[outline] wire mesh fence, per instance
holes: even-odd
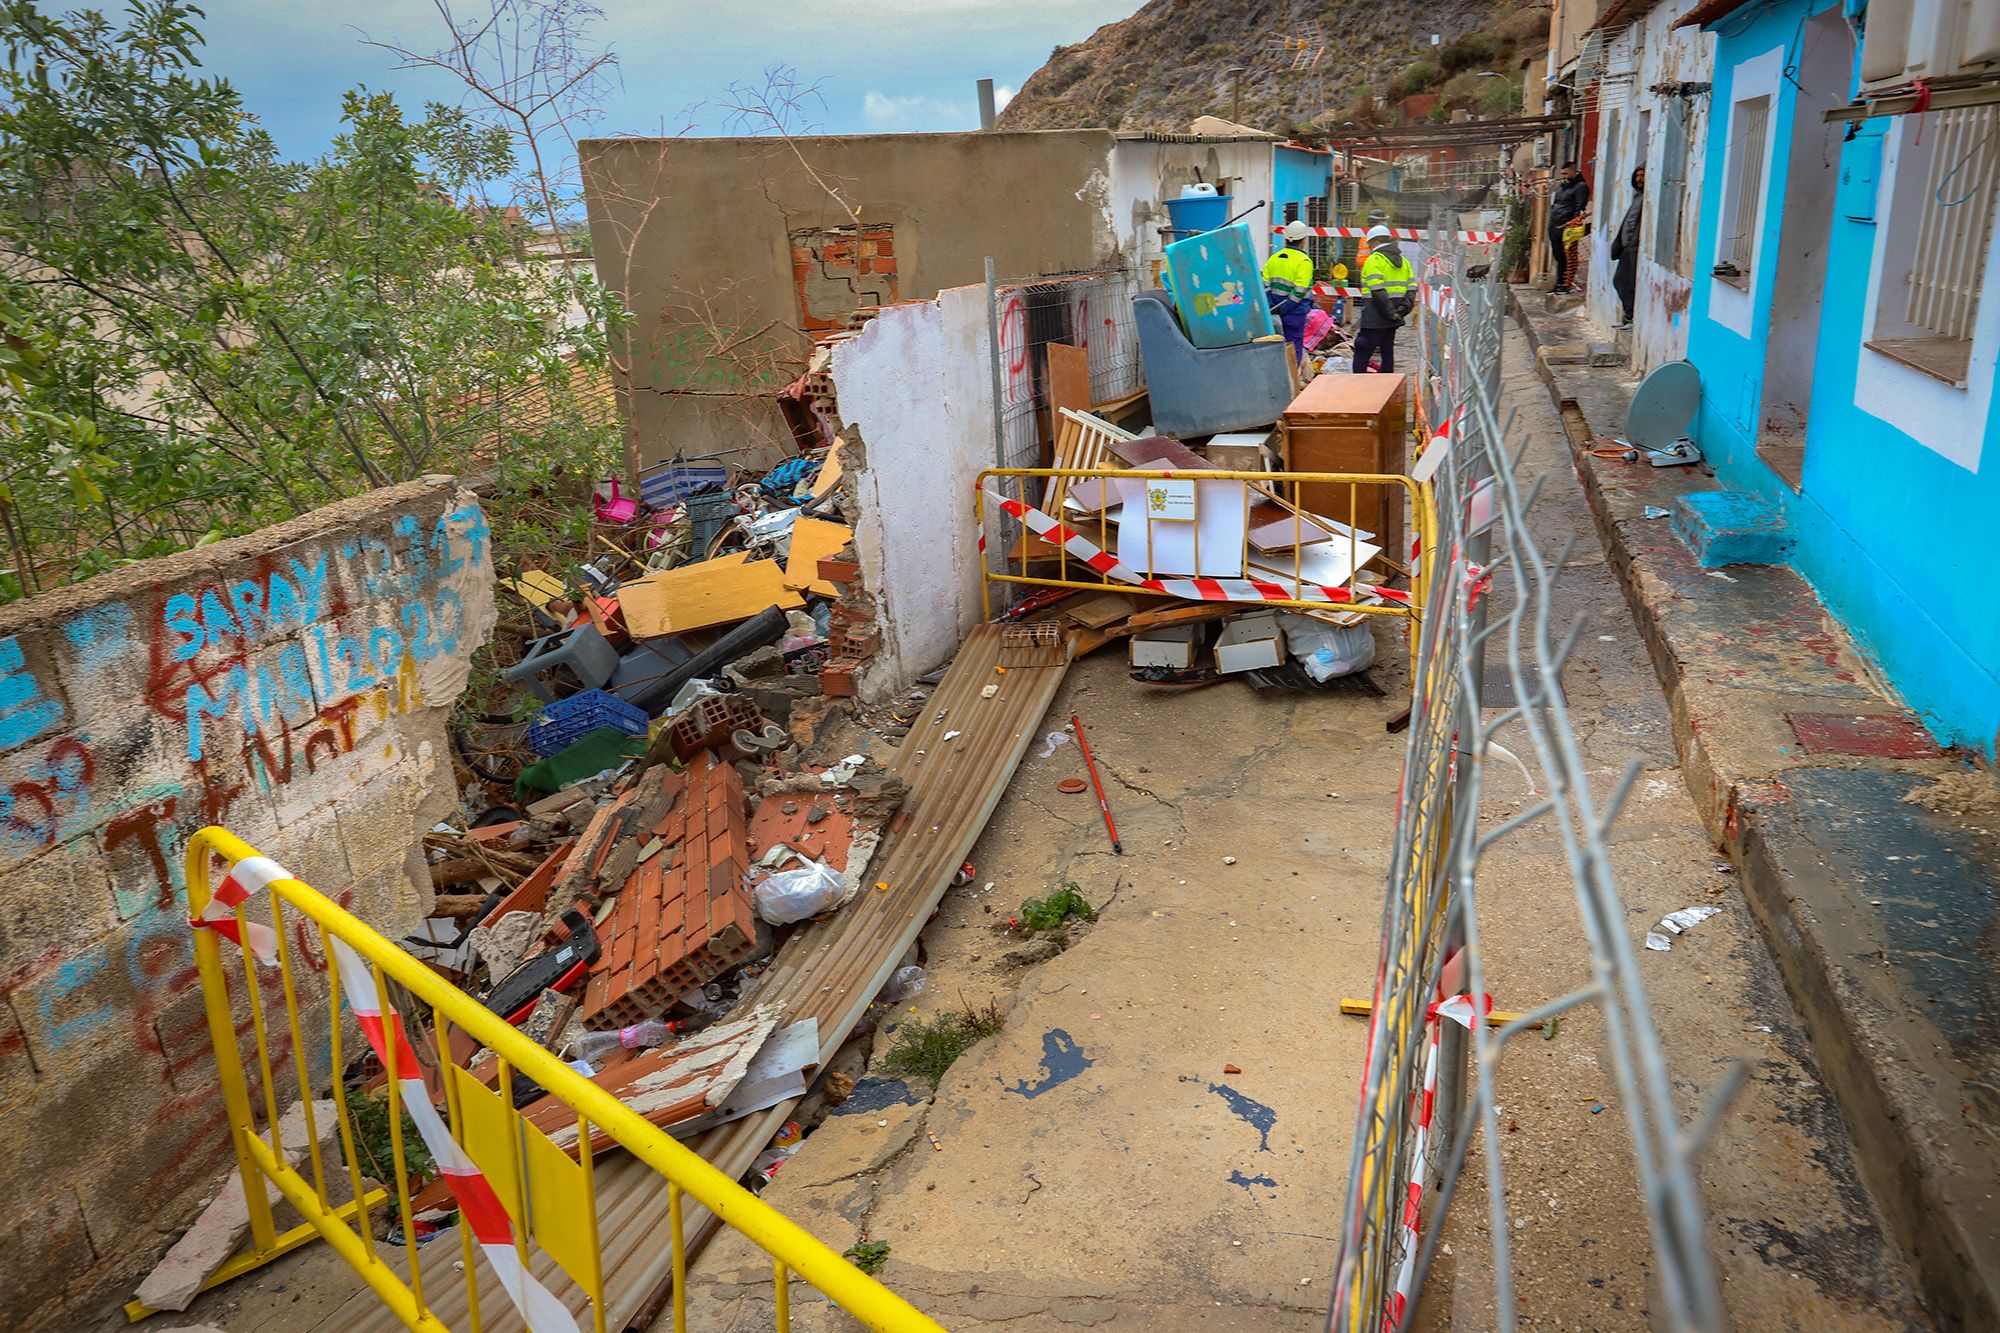
[[[1087,353],[1090,403],[1066,403],[1079,409],[1116,400],[1136,392],[1143,380],[1132,302],[1140,287],[1139,275],[1129,268],[1046,275],[996,284],[993,293],[997,370],[995,390],[999,408],[1002,455],[995,461],[1006,468],[1043,466],[1051,436],[1050,344],[1063,344]]]
[[[1560,681],[1581,626],[1553,623],[1553,584],[1568,555],[1541,552],[1526,518],[1537,488],[1519,485],[1516,423],[1498,407],[1504,286],[1467,280],[1464,250],[1447,241],[1424,260],[1418,316],[1418,408],[1434,478],[1438,530],[1413,664],[1413,704],[1383,918],[1382,946],[1328,1322],[1329,1330],[1390,1330],[1410,1327],[1475,1135],[1482,1137],[1497,1328],[1517,1327],[1496,1083],[1497,1062],[1515,1035],[1577,1005],[1596,1004],[1605,1019],[1607,1053],[1627,1119],[1658,1270],[1656,1324],[1673,1329],[1720,1329],[1723,1319],[1691,1163],[1744,1070],[1723,1079],[1691,1126],[1682,1126],[1673,1108],[1662,1043],[1639,974],[1605,839],[1639,772],[1636,760],[1605,800],[1593,795]],[[1491,1026],[1479,932],[1478,888],[1482,854],[1528,826],[1557,831],[1591,953],[1591,983],[1500,1026]],[[1541,800],[1488,831],[1478,826],[1483,770],[1497,731],[1524,730]],[[1490,656],[1510,683],[1515,701],[1506,709],[1482,709],[1481,682]],[[1450,235],[1448,218],[1433,216],[1433,235]]]

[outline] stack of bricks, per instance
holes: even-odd
[[[754,951],[756,932],[753,898],[743,882],[749,859],[744,781],[733,766],[704,751],[689,762],[680,796],[651,827],[632,831],[642,845],[657,837],[663,847],[632,869],[617,897],[616,906],[599,931],[603,952],[589,979],[581,1008],[582,1022],[591,1030],[609,1030],[665,1014],[681,996],[746,959]]]
[[[857,693],[856,675],[880,646],[881,638],[873,598],[861,588],[859,565],[838,557],[821,559],[818,564],[819,577],[840,587],[840,597],[830,606],[828,661],[820,675],[821,692],[828,697],[849,697]]]

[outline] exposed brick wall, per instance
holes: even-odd
[[[492,565],[485,520],[474,498],[450,478],[428,478],[317,511],[260,533],[142,564],[0,610],[0,1108],[11,1130],[0,1181],[16,1203],[0,1234],[0,1322],[10,1327],[70,1327],[150,1267],[231,1161],[193,960],[181,861],[189,834],[219,822],[394,938],[415,926],[431,893],[414,837],[454,800],[445,718],[494,622]],[[324,1001],[309,1017],[307,1044],[326,1062]],[[291,919],[292,946],[323,970],[317,944]]]

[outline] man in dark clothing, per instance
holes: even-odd
[[[1563,236],[1564,229],[1587,212],[1591,197],[1590,187],[1575,162],[1568,162],[1560,170],[1561,179],[1554,191],[1550,205],[1548,235],[1554,260],[1555,281],[1552,291],[1560,293],[1574,290],[1568,279],[1568,251]]]
[[[1630,178],[1633,197],[1612,241],[1611,256],[1614,261],[1613,285],[1622,307],[1621,329],[1632,324],[1635,299],[1639,236],[1641,226],[1645,170],[1643,166],[1634,170]]]
[[[1394,342],[1396,330],[1402,325],[1414,304],[1415,276],[1411,264],[1401,253],[1388,227],[1378,225],[1369,230],[1366,240],[1369,251],[1360,271],[1364,293],[1359,312],[1359,326],[1354,344],[1352,370],[1357,373],[1368,372],[1373,354],[1380,352],[1382,373],[1394,373]]]

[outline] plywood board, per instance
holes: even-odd
[[[1051,432],[1052,439],[1060,435],[1064,408],[1086,413],[1091,406],[1089,353],[1083,348],[1060,343],[1051,343],[1046,346]]]
[[[1062,611],[1066,618],[1091,629],[1101,629],[1133,614],[1137,608],[1136,599],[1129,594],[1106,592],[1071,599],[1063,604]]]
[[[784,574],[774,559],[741,562],[707,561],[671,570],[623,585],[619,596],[629,632],[642,639],[740,622],[773,606],[791,610],[804,606],[804,598],[784,585]]]
[[[839,596],[839,589],[829,581],[819,577],[817,570],[820,559],[833,557],[848,544],[853,535],[852,529],[844,525],[802,516],[794,522],[784,584],[789,589],[809,592],[832,599]]]
[[[822,496],[840,481],[844,473],[840,447],[836,444],[828,453],[810,487],[810,494],[815,497]]]

